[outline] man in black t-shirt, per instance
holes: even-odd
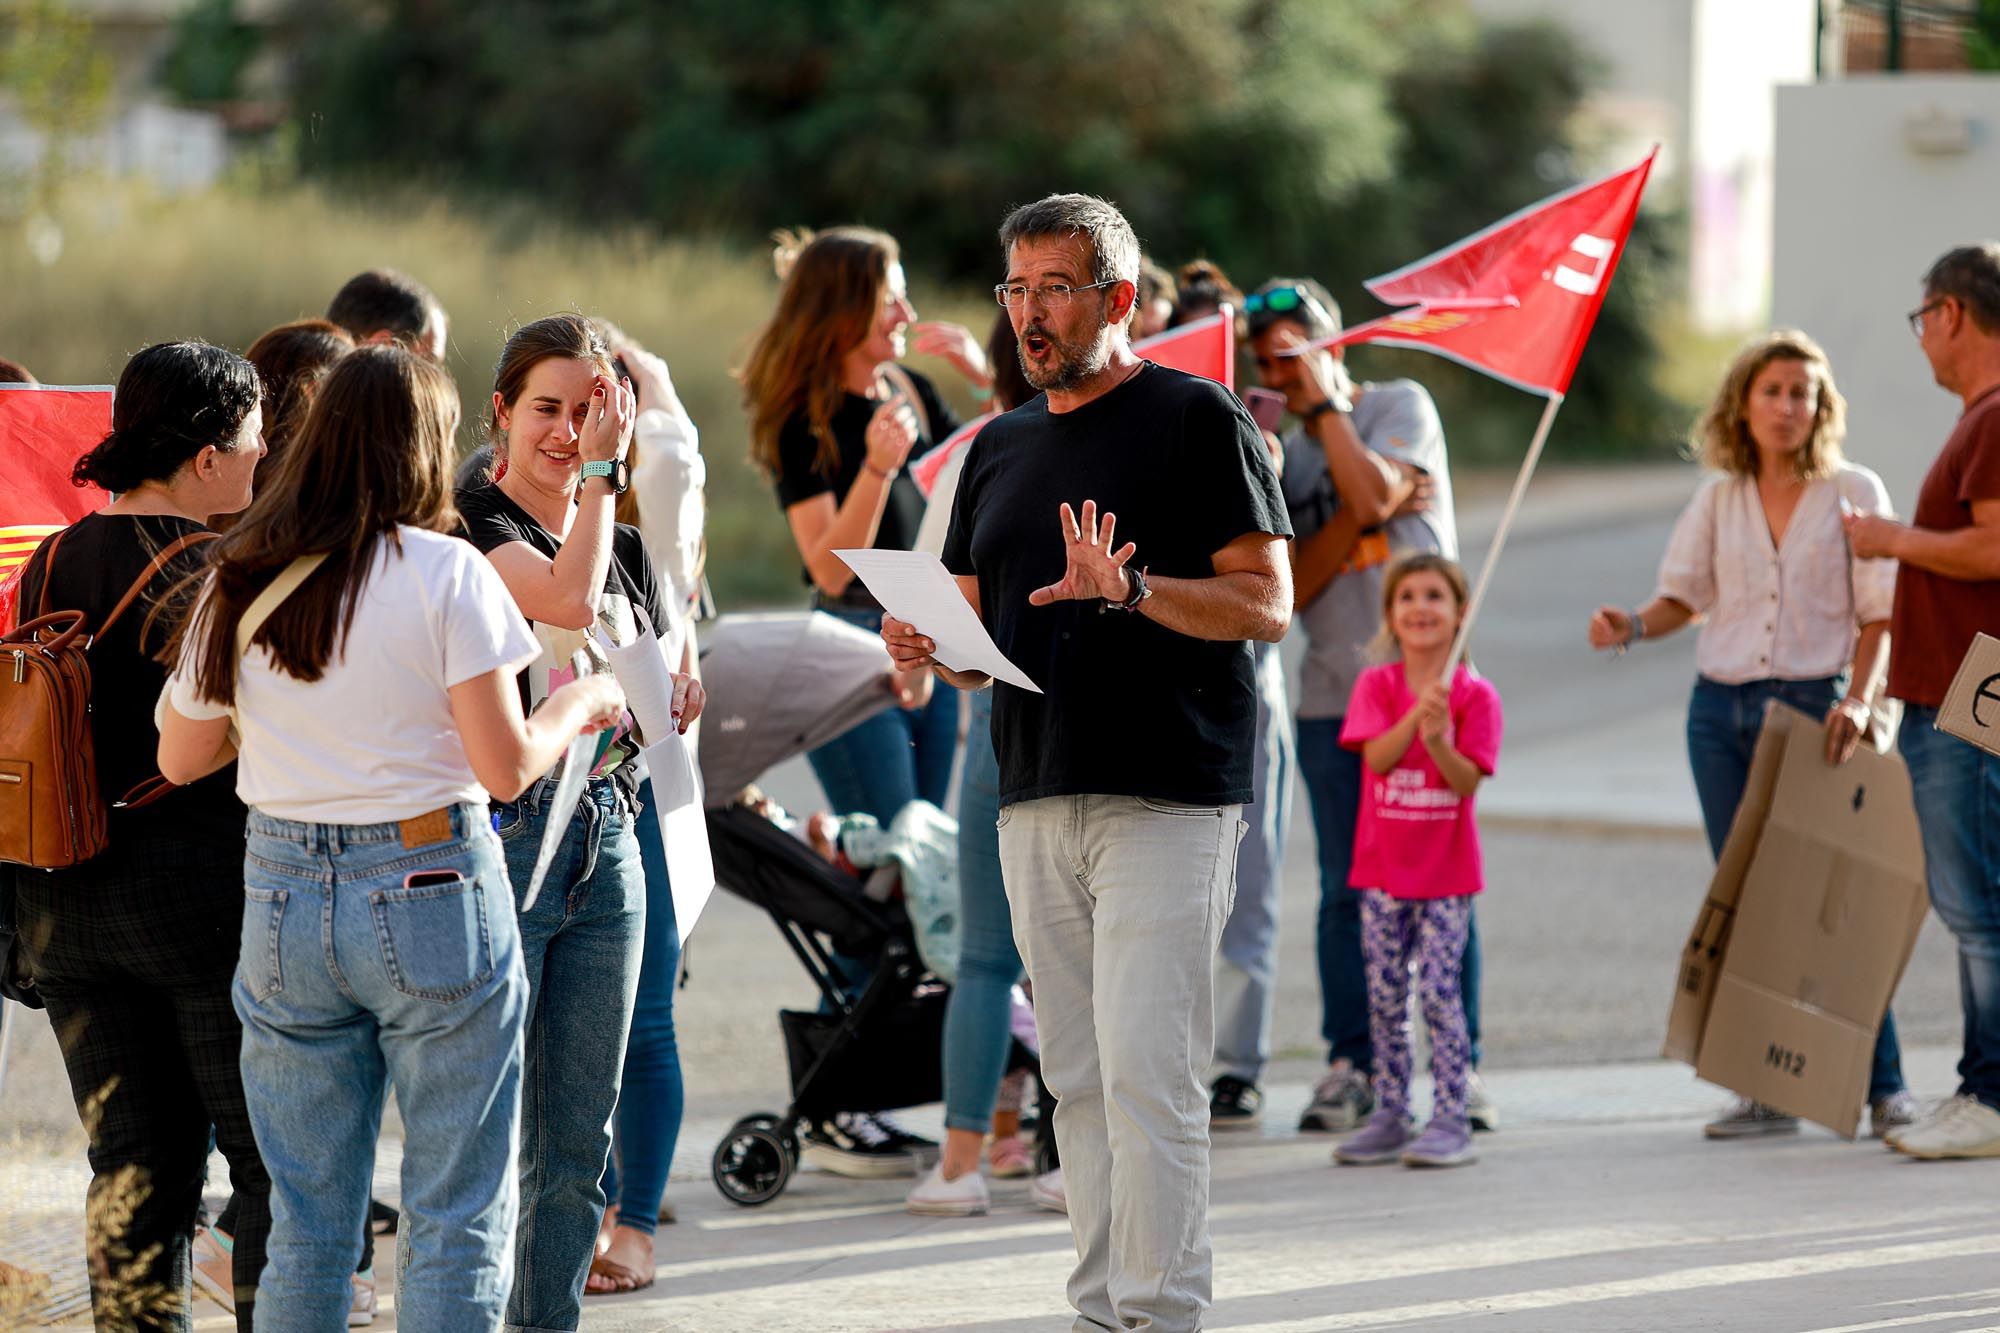
[[[1079,1263],[1068,1290],[1085,1326],[1196,1330],[1210,1299],[1207,1096],[1200,1079],[1213,1051],[1212,960],[1231,896],[1242,805],[1251,798],[1255,695],[1250,640],[1279,640],[1290,622],[1289,518],[1256,426],[1223,386],[1138,360],[1124,331],[1137,291],[1139,248],[1128,222],[1106,201],[1063,194],[1015,210],[1000,230],[1009,270],[996,295],[1010,311],[1027,380],[1046,396],[988,423],[965,461],[943,559],[999,646],[1045,693],[996,685],[992,732],[1000,767],[1000,854],[1018,941],[1035,990],[1045,1081],[1058,1098],[1056,1128]],[[920,628],[887,619],[882,634],[899,666],[927,665],[960,689],[986,686],[987,676],[942,668]]]

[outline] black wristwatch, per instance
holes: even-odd
[[[1116,603],[1106,600],[1102,609],[1131,612],[1136,611],[1140,603],[1151,596],[1152,592],[1145,577],[1145,570],[1129,566],[1124,567],[1130,586],[1130,592],[1126,599]]]

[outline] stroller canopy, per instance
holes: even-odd
[[[699,756],[708,807],[723,806],[775,764],[823,744],[895,704],[893,666],[880,638],[821,612],[727,615],[705,630],[699,652],[707,697]]]

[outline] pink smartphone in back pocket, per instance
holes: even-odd
[[[1262,388],[1252,387],[1244,390],[1242,397],[1246,407],[1254,422],[1262,429],[1276,433],[1286,411],[1286,399],[1282,393]]]

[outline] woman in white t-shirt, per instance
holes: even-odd
[[[624,701],[609,677],[590,677],[554,691],[532,718],[524,717],[514,675],[540,648],[490,564],[456,536],[449,476],[458,405],[451,379],[430,363],[386,345],[346,356],[329,376],[293,449],[242,521],[217,545],[214,570],[180,639],[161,725],[160,770],[186,783],[236,757],[239,795],[250,806],[241,951],[233,1002],[245,1025],[242,1069],[253,1125],[272,1177],[274,1224],[258,1305],[294,1328],[345,1326],[386,1086],[393,1086],[404,1125],[398,1314],[407,1328],[498,1328],[510,1285],[527,990],[507,873],[486,802],[513,797],[553,765],[572,736],[618,718]],[[261,594],[303,557],[324,558],[254,629],[239,660],[238,629]]]
[[[1823,720],[1826,762],[1844,763],[1867,731],[1885,679],[1895,562],[1854,558],[1846,543],[1843,510],[1891,513],[1888,495],[1876,473],[1843,459],[1844,405],[1823,350],[1801,331],[1777,330],[1753,340],[1739,352],[1694,433],[1700,461],[1712,471],[1674,527],[1654,598],[1633,610],[1600,606],[1588,626],[1593,648],[1622,651],[1643,639],[1662,637],[1702,618],[1687,729],[1689,755],[1711,849],[1718,859],[1747,782],[1751,757],[1769,703],[1781,702]],[[1904,1084],[1893,1018],[1885,1013],[1875,1052],[1868,1094],[1874,1137],[1914,1119],[1914,1104]],[[1730,1138],[1796,1132],[1797,1119],[1751,1099],[1742,1099],[1706,1129],[1710,1138]]]

